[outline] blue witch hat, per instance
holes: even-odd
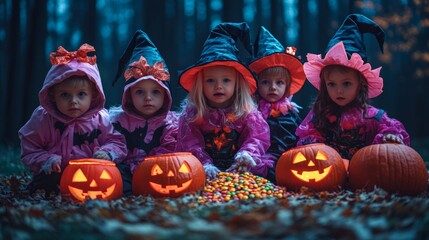
[[[126,84],[129,84],[144,76],[152,75],[152,76],[161,81],[168,87],[170,76],[167,66],[165,62],[154,43],[153,43],[145,32],[141,30],[137,30],[128,45],[127,48],[120,59],[118,65],[118,69],[112,85],[114,85],[123,73],[126,80]]]
[[[227,66],[232,67],[238,71],[249,84],[251,93],[255,92],[256,88],[256,81],[254,75],[247,65],[242,62],[239,57],[239,51],[236,45],[238,40],[240,40],[247,51],[251,54],[250,31],[248,24],[244,22],[242,23],[231,23],[227,22],[219,24],[213,28],[209,36],[204,44],[202,53],[198,62],[180,73],[179,79],[179,83],[185,90],[190,91],[192,88],[197,78],[199,72],[204,68],[211,66]]]

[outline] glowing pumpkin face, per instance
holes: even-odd
[[[149,194],[156,197],[178,197],[185,193],[194,192],[203,188],[204,187],[206,178],[204,170],[199,160],[190,153],[175,153],[171,154],[165,154],[146,158],[136,170],[133,176],[133,182],[132,186],[134,195],[142,195]]]
[[[299,190],[301,186],[305,186],[317,191],[330,190],[334,190],[344,185],[346,176],[346,171],[343,160],[337,151],[330,147],[324,144],[311,144],[309,145],[303,146],[291,149],[283,154],[279,159],[276,166],[276,178],[277,184],[282,185],[292,190]]]
[[[80,201],[84,201],[88,198],[93,199],[108,200],[120,198],[122,195],[122,179],[119,171],[113,162],[105,160],[95,159],[81,159],[77,160],[71,160],[61,176],[60,189],[63,196],[70,196],[76,200]]]

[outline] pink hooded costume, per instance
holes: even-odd
[[[138,30],[129,44],[124,54],[119,61],[119,69],[114,84],[119,78],[127,64],[127,69],[124,74],[126,81],[123,94],[121,107],[114,107],[109,109],[111,121],[117,131],[123,134],[126,140],[128,151],[127,156],[119,167],[123,178],[125,195],[131,194],[132,176],[137,168],[146,157],[151,156],[174,152],[176,144],[178,118],[175,112],[170,111],[172,104],[172,99],[169,87],[169,80],[170,76],[167,68],[157,48],[149,38],[145,32]],[[143,81],[155,81],[165,92],[165,97],[163,105],[156,115],[150,118],[145,118],[138,113],[133,104],[130,91],[131,87]]]
[[[91,158],[96,150],[102,150],[108,153],[114,162],[121,162],[127,152],[123,136],[119,133],[115,131],[109,120],[108,111],[104,109],[105,99],[98,68],[95,62],[95,55],[93,61],[89,60],[91,57],[86,57],[86,52],[95,50],[89,45],[85,44],[76,52],[68,52],[61,47],[58,48],[57,59],[54,60],[51,53],[51,62],[54,64],[49,71],[46,77],[42,88],[39,93],[40,106],[36,108],[28,122],[19,130],[19,135],[21,142],[21,152],[22,162],[36,175],[41,172],[41,167],[45,161],[50,158],[61,158],[61,169],[65,169],[70,159]],[[71,118],[59,112],[49,96],[49,89],[54,85],[73,76],[87,76],[90,81],[94,84],[97,93],[96,97],[92,100],[91,105],[88,111],[79,117],[75,118]],[[61,53],[65,53],[61,58]]]

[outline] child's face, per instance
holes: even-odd
[[[261,97],[267,101],[271,103],[277,102],[279,100],[285,95],[286,88],[287,86],[287,80],[286,78],[281,76],[281,74],[276,74],[274,75],[266,76],[261,76],[258,86],[258,92]]]
[[[204,69],[203,76],[203,92],[208,101],[209,106],[217,108],[224,108],[229,106],[232,102],[235,89],[236,80],[237,74],[235,69],[229,67],[221,66],[213,66]]]
[[[165,92],[163,88],[159,84],[152,80],[144,80],[137,83],[130,88],[131,98],[134,106],[140,115],[146,118],[152,117],[158,110],[162,108],[164,101],[165,96]]]
[[[326,76],[325,82],[329,97],[339,106],[345,106],[354,100],[357,96],[359,88],[359,77],[357,73],[353,70],[345,72],[337,69],[333,69],[331,73]]]
[[[94,93],[93,85],[89,81],[89,80],[83,77],[76,77],[78,78],[67,79],[60,83],[53,86],[53,98],[57,108],[60,112],[69,117],[74,118],[79,117],[85,113],[89,110]]]

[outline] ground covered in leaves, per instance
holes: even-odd
[[[1,239],[155,239],[170,239],[174,237],[182,239],[363,239],[429,239],[429,195],[427,191],[418,196],[411,197],[388,194],[380,188],[368,193],[347,191],[333,192],[315,192],[302,188],[300,192],[287,192],[285,198],[254,199],[230,201],[226,203],[213,202],[201,203],[198,199],[198,195],[188,195],[173,199],[157,199],[146,196],[134,196],[111,201],[90,200],[85,203],[78,203],[57,195],[46,196],[41,192],[29,196],[25,188],[29,180],[29,175],[0,176],[0,213]]]

